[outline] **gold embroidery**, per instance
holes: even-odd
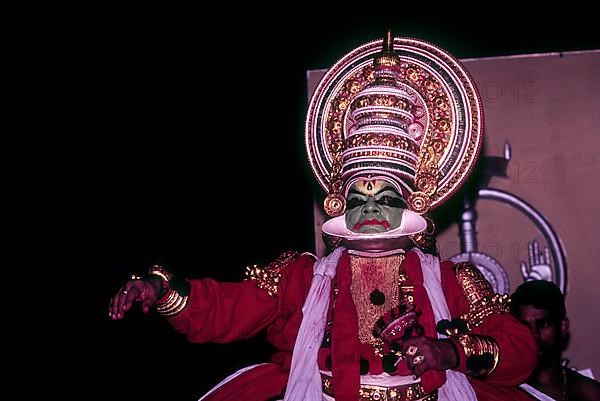
[[[260,267],[256,265],[246,267],[246,280],[255,280],[258,287],[262,289],[265,289],[270,296],[277,296],[278,288],[282,273],[282,269],[295,259],[301,255],[295,251],[288,251],[283,253],[274,261],[265,267]]]
[[[400,304],[407,306],[414,304],[414,295],[413,297],[414,290],[414,286],[410,285],[404,285],[408,278],[406,272],[402,271],[399,274],[400,299],[399,305]]]
[[[485,318],[495,313],[504,313],[508,311],[508,303],[509,299],[507,294],[502,295],[494,293],[490,284],[476,266],[468,263],[458,263],[455,268],[457,279],[469,303],[469,312],[461,317],[467,322],[469,331],[481,325]]]
[[[359,336],[360,343],[370,343],[375,349],[377,354],[382,353],[383,341],[373,336],[372,331],[377,320],[388,311],[398,305],[401,279],[400,266],[404,258],[404,253],[376,258],[370,258],[351,255],[350,262],[352,277],[351,292],[358,316]],[[371,293],[375,290],[382,292],[385,299],[383,305],[374,305],[371,301]]]
[[[400,293],[401,293],[400,297],[401,299],[400,304],[406,305],[406,306],[414,304],[414,298],[413,294],[414,290],[414,286],[400,286]]]
[[[361,384],[359,390],[359,401],[418,401],[433,401],[437,400],[437,390],[427,394],[424,391],[420,382],[390,387],[373,385]],[[333,386],[331,377],[325,374],[321,373],[323,392],[331,397],[334,397]]]

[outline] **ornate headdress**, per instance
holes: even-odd
[[[345,196],[353,183],[361,179],[385,179],[393,183],[408,201],[409,210],[422,214],[442,204],[464,183],[475,162],[482,144],[483,116],[479,95],[472,79],[463,66],[445,51],[421,40],[406,38],[393,38],[389,32],[385,40],[372,41],[355,49],[339,60],[323,77],[311,98],[305,130],[305,141],[311,167],[320,184],[328,193],[324,205],[326,213],[331,217],[343,215],[345,208]]]

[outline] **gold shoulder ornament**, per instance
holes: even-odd
[[[477,267],[469,263],[458,263],[455,268],[456,276],[469,305],[469,312],[460,317],[467,322],[469,331],[481,325],[486,317],[496,313],[503,313],[508,312],[508,294],[501,295],[494,292],[491,286]]]
[[[258,265],[247,266],[245,274],[247,280],[254,280],[259,288],[265,289],[270,296],[276,296],[278,292],[278,288],[282,273],[282,269],[286,267],[290,263],[301,255],[298,251],[286,251],[279,256],[271,263],[264,267],[256,266]]]

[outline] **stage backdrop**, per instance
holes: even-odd
[[[506,172],[507,178],[493,178],[488,186],[519,197],[541,214],[554,229],[565,252],[567,306],[571,324],[571,343],[566,355],[576,369],[591,368],[596,378],[600,377],[600,353],[594,345],[600,337],[600,231],[597,227],[600,223],[600,50],[577,52],[538,54],[462,60],[478,86],[484,107],[485,127],[485,156],[503,156],[506,142],[510,143],[511,153]],[[493,200],[480,200],[477,204],[477,251],[489,255],[505,268],[510,293],[523,281],[521,266],[526,261],[525,269],[530,270],[529,244],[536,239],[542,254],[547,243],[542,233],[530,219],[511,206]],[[445,260],[461,252],[458,224],[454,223],[444,226],[438,238],[438,250]],[[315,204],[315,227],[316,251],[321,256],[324,251],[320,228],[324,218],[320,198]],[[310,96],[326,70],[308,71],[308,89]],[[541,271],[551,272],[553,281],[559,281],[555,260],[550,260],[551,270],[542,266]],[[445,211],[447,215],[456,216],[460,202],[452,202],[455,209]]]

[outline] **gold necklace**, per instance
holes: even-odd
[[[404,258],[403,253],[394,255],[374,258],[370,257],[363,257],[351,255],[350,261],[352,276],[351,293],[358,315],[359,337],[360,343],[369,343],[374,347],[376,355],[382,353],[383,341],[372,334],[375,323],[382,315],[397,305],[399,301],[400,291],[399,285],[402,277],[400,266]],[[374,291],[381,293],[384,301],[380,304],[372,304],[371,295]]]
[[[568,397],[567,384],[567,380],[566,367],[564,366],[563,365],[561,370],[562,374],[563,383],[562,401],[567,401]]]

